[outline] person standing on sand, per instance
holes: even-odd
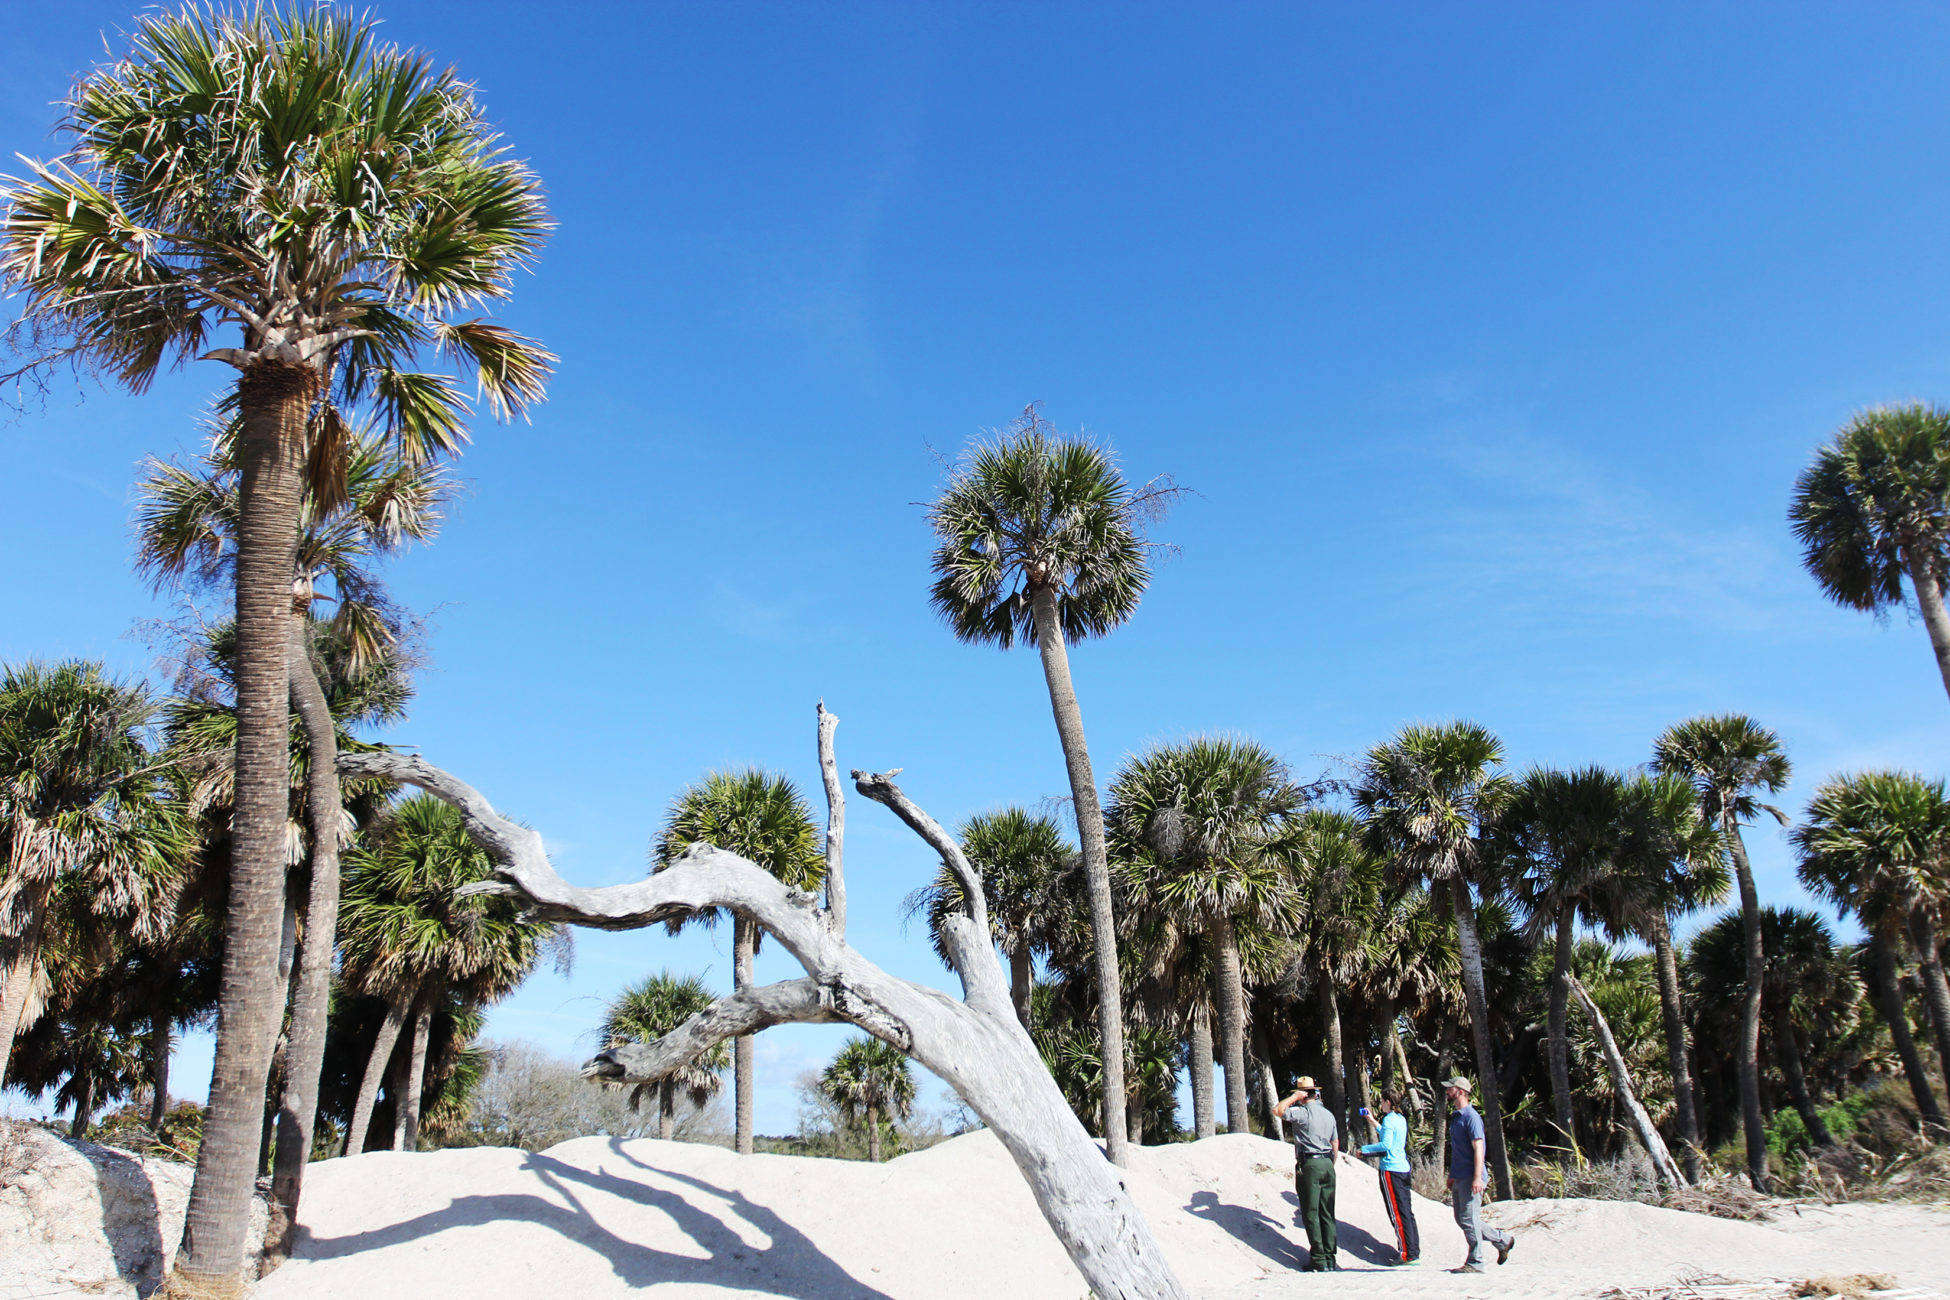
[[[1485,1130],[1480,1116],[1470,1103],[1471,1082],[1459,1075],[1443,1082],[1446,1098],[1452,1108],[1448,1129],[1449,1143],[1448,1183],[1455,1220],[1464,1233],[1469,1253],[1461,1266],[1448,1270],[1453,1273],[1483,1273],[1482,1246],[1486,1243],[1496,1248],[1498,1265],[1506,1262],[1515,1242],[1514,1234],[1484,1224],[1481,1217],[1481,1199],[1485,1186]]]
[[[1397,1265],[1413,1265],[1420,1262],[1420,1246],[1411,1193],[1411,1168],[1407,1153],[1408,1124],[1401,1112],[1402,1093],[1391,1089],[1381,1094],[1378,1104],[1382,1112],[1378,1142],[1360,1147],[1361,1154],[1379,1156],[1379,1178],[1382,1197],[1398,1239],[1398,1255],[1389,1263]]]
[[[1275,1106],[1274,1116],[1287,1118],[1296,1152],[1295,1187],[1300,1205],[1301,1221],[1309,1241],[1308,1271],[1338,1271],[1335,1205],[1336,1170],[1335,1161],[1339,1151],[1338,1127],[1332,1114],[1318,1101],[1318,1089],[1312,1076],[1301,1076],[1294,1083],[1294,1092]]]

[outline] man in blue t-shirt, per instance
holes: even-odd
[[[1455,1273],[1482,1273],[1484,1243],[1496,1247],[1498,1264],[1505,1263],[1514,1245],[1514,1235],[1483,1223],[1481,1216],[1481,1199],[1485,1186],[1485,1130],[1480,1116],[1470,1103],[1471,1083],[1460,1075],[1443,1082],[1446,1097],[1452,1109],[1448,1127],[1449,1145],[1448,1185],[1455,1219],[1465,1236],[1469,1255],[1461,1266],[1448,1271]]]

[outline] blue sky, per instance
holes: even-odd
[[[1872,764],[1945,771],[1944,698],[1919,624],[1835,610],[1803,574],[1783,517],[1793,479],[1819,442],[1863,405],[1946,395],[1950,334],[1941,306],[1950,170],[1941,89],[1950,15],[1932,6],[1591,6],[581,5],[392,3],[376,6],[390,36],[458,65],[548,188],[560,230],[501,318],[562,355],[550,401],[527,426],[480,425],[460,468],[469,490],[438,542],[394,565],[395,591],[430,619],[432,662],[409,720],[393,733],[546,833],[565,876],[589,884],[634,878],[668,799],[714,765],[761,763],[816,789],[812,704],[822,696],[839,715],[842,766],[905,768],[904,786],[943,820],[1067,788],[1035,657],[958,646],[927,610],[925,501],[946,455],[1036,400],[1059,426],[1109,440],[1134,478],[1169,471],[1197,492],[1158,531],[1177,546],[1130,625],[1073,657],[1099,778],[1144,744],[1207,729],[1251,733],[1310,775],[1414,720],[1472,717],[1498,732],[1516,764],[1641,763],[1657,730],[1692,713],[1744,710],[1780,731],[1796,769],[1791,810],[1824,774]],[[208,364],[168,377],[142,398],[68,385],[0,435],[0,658],[91,656],[138,675],[150,661],[131,625],[169,612],[129,573],[131,486],[139,459],[193,448],[196,414],[227,374]],[[663,964],[728,983],[728,937],[669,938],[584,934],[573,977],[538,976],[490,1017],[490,1032],[580,1055],[607,994]],[[133,11],[84,2],[5,6],[0,152],[52,153],[50,102]],[[935,981],[944,974],[898,904],[933,871],[927,852],[882,810],[856,800],[849,823],[854,942],[893,971]],[[830,1055],[840,1031],[802,1028],[762,1039],[760,1130],[792,1127],[791,1076]],[[1765,898],[1798,901],[1785,840],[1771,825],[1749,834]]]

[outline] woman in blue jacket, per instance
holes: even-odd
[[[1384,1203],[1398,1239],[1399,1255],[1390,1263],[1410,1266],[1420,1261],[1419,1236],[1413,1210],[1410,1183],[1410,1166],[1407,1154],[1408,1123],[1400,1111],[1402,1096],[1399,1091],[1389,1090],[1382,1093],[1379,1103],[1382,1114],[1378,1142],[1361,1147],[1362,1155],[1379,1155],[1379,1181]]]

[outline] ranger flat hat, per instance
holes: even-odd
[[[1311,1092],[1319,1091],[1313,1076],[1298,1076],[1294,1083],[1294,1087],[1296,1091],[1302,1090]]]

